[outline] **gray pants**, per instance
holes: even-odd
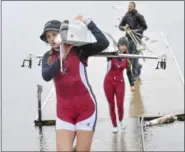
[[[132,67],[132,73],[134,78],[139,76],[141,71],[140,71],[142,66],[139,64],[138,59],[139,58],[131,58],[130,61],[131,59]],[[129,43],[129,45],[128,50],[129,54],[139,54],[139,51],[137,51],[136,46],[132,40],[130,39],[128,39]]]

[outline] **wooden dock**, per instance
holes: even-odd
[[[135,82],[136,90],[134,93],[131,93],[126,73],[124,73],[125,77],[126,86],[125,103],[125,117],[131,129],[130,135],[128,131],[124,136],[130,136],[130,140],[138,139],[137,136],[141,136],[136,133],[132,133],[133,131],[138,129],[137,125],[134,126],[133,123],[139,124],[138,119],[143,116],[149,119],[150,117],[153,118],[161,116],[168,114],[184,115],[184,79],[180,71],[170,47],[167,42],[163,33],[153,33],[147,32],[144,34],[155,40],[158,40],[158,42],[152,43],[148,42],[147,45],[154,53],[147,52],[146,55],[161,55],[164,52],[167,56],[167,69],[165,70],[160,69],[156,70],[157,60],[146,60],[145,64],[140,58],[143,65],[142,72],[140,79]],[[111,130],[112,125],[110,121],[108,105],[105,96],[103,88],[103,82],[107,67],[106,58],[99,58],[91,57],[88,63],[89,65],[87,69],[90,83],[95,94],[97,99],[98,107],[98,115],[97,130],[95,134],[95,139],[93,144],[100,145],[99,150],[107,150],[106,147],[102,147],[102,140],[109,148],[108,149],[116,150],[115,146],[106,144],[110,143],[109,139],[110,140],[117,140],[118,137],[113,137]],[[48,125],[54,125],[56,116],[56,101],[55,90],[53,89],[50,94],[46,101],[44,101],[44,107],[42,113],[43,124]],[[138,141],[131,141],[127,140],[125,144],[127,148],[125,150],[136,150],[140,149],[141,145],[139,143],[137,146]],[[124,142],[120,140],[122,135],[119,133],[120,138],[117,142]],[[37,126],[38,121],[36,116],[35,123]],[[132,145],[128,146],[130,144],[136,143],[135,147]],[[120,147],[117,150],[122,150],[124,149]],[[101,134],[102,133],[105,135],[100,136],[97,134]],[[107,140],[100,139],[101,137]]]

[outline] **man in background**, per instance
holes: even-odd
[[[121,31],[125,31],[123,27],[124,26],[128,25],[131,30],[133,30],[138,33],[142,35],[138,37],[141,39],[142,39],[143,32],[147,29],[147,25],[143,15],[141,15],[136,9],[136,5],[133,1],[129,3],[128,10],[124,17],[122,19],[120,25],[119,23],[119,28]],[[142,65],[140,64],[139,63],[137,58],[133,58],[135,59],[131,59],[132,65],[132,69],[133,79],[135,80],[140,76],[141,72]],[[130,36],[126,32],[126,36],[128,39],[129,43],[129,47],[128,52],[131,54],[139,54],[139,51],[137,51],[136,46]]]

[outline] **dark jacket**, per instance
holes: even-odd
[[[88,25],[88,29],[91,31],[95,38],[96,38],[97,42],[90,44],[85,45],[81,47],[75,47],[76,52],[79,57],[79,60],[83,62],[85,59],[86,61],[88,57],[99,53],[104,50],[109,46],[109,42],[105,36],[102,32],[96,25],[92,20]],[[60,70],[60,52],[57,52],[57,57],[55,61],[51,64],[48,64],[48,57],[52,55],[51,51],[49,51],[45,53],[42,60],[42,76],[45,81],[50,81],[53,77],[57,76],[56,75]]]
[[[140,31],[137,33],[143,34],[143,32],[147,29],[147,25],[143,15],[141,15],[141,14],[136,11],[138,10],[135,10],[131,12],[127,12],[124,17],[123,16],[121,23],[120,21],[119,28],[120,30],[124,31],[124,29],[120,28],[120,26],[125,26],[127,24],[129,25],[130,29],[135,30],[136,30],[136,29]],[[127,36],[125,37],[130,38],[128,34],[125,35]]]

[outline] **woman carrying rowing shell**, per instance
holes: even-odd
[[[104,80],[104,90],[107,100],[108,100],[110,115],[113,127],[113,133],[119,132],[118,131],[116,117],[115,109],[115,105],[114,96],[116,97],[117,103],[118,112],[118,116],[120,123],[122,129],[125,129],[126,125],[123,120],[124,110],[124,101],[125,87],[125,83],[123,75],[123,71],[126,69],[127,70],[127,74],[131,88],[132,93],[135,89],[134,85],[133,80],[132,74],[130,66],[131,66],[129,59],[121,57],[117,57],[119,58],[109,58],[107,59],[108,63],[107,73]],[[119,51],[123,53],[127,53],[128,51],[128,42],[126,38],[124,37],[123,37],[119,39],[118,44]]]
[[[89,44],[79,47],[72,45],[63,43],[59,44],[55,43],[55,40],[61,26],[61,22],[56,20],[50,21],[46,23],[43,34],[40,37],[43,41],[51,45],[51,50],[45,53],[43,57],[42,64],[42,76],[45,81],[49,81],[53,79],[55,85],[57,101],[56,137],[57,151],[73,151],[73,143],[76,136],[76,151],[90,151],[92,140],[94,133],[96,125],[97,115],[97,105],[95,97],[93,93],[90,85],[87,79],[86,67],[87,65],[87,60],[89,56],[99,53],[108,47],[109,43],[108,41],[102,32],[90,18],[85,20],[81,15],[75,18],[84,23],[96,38],[97,42]],[[64,54],[61,58],[60,56],[59,47],[61,44]],[[60,63],[62,60],[64,72],[60,72],[61,65]]]

